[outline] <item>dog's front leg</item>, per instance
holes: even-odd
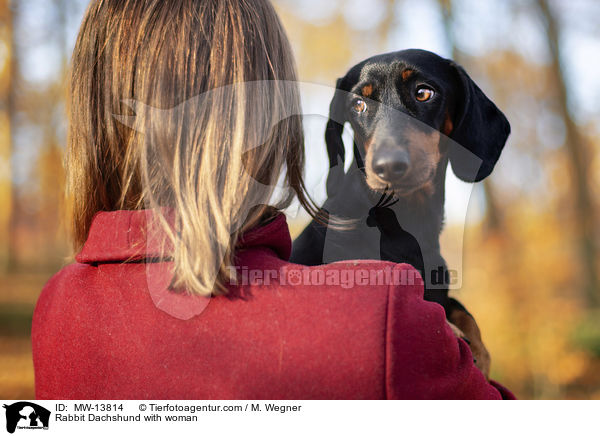
[[[447,310],[447,320],[454,333],[457,337],[465,339],[469,345],[473,356],[475,365],[479,368],[488,380],[491,361],[490,354],[483,343],[480,330],[474,318],[457,300],[450,298]]]

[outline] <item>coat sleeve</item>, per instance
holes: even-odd
[[[391,285],[389,290],[386,329],[386,397],[393,399],[515,399],[511,392],[495,382],[489,382],[474,364],[470,349],[466,342],[455,337],[446,321],[444,309],[440,305],[423,300],[423,285]],[[405,269],[407,265],[399,265],[395,268]]]

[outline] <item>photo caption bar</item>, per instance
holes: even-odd
[[[471,401],[467,403],[454,401],[320,401],[316,400],[280,401],[249,400],[213,401],[158,401],[154,400],[132,401],[3,401],[5,413],[1,414],[4,434],[28,435],[35,430],[43,430],[42,435],[106,435],[107,431],[112,435],[131,434],[178,434],[251,434],[270,435],[315,433],[320,434],[436,434],[480,435],[482,429],[491,434],[523,434],[530,432],[549,434],[583,434],[594,425],[596,402],[557,401],[553,402],[491,402]],[[465,418],[465,404],[470,413]],[[431,420],[432,412],[437,419]]]

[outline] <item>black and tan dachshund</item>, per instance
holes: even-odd
[[[299,264],[314,265],[340,260],[361,259],[378,259],[411,264],[420,271],[425,283],[425,299],[443,304],[449,320],[457,325],[471,341],[473,350],[480,338],[477,326],[462,305],[447,295],[450,277],[440,251],[439,237],[443,226],[446,170],[449,162],[456,176],[466,182],[478,182],[491,174],[510,133],[510,125],[504,115],[471,79],[460,65],[427,51],[412,49],[372,57],[356,65],[337,83],[325,135],[330,165],[327,187],[328,198],[323,206],[323,215],[340,217],[358,223],[345,230],[324,225],[313,220],[294,242],[291,260]],[[347,121],[354,131],[354,160],[348,172],[344,172],[345,150],[341,135]],[[486,352],[483,346],[480,366],[486,373]]]

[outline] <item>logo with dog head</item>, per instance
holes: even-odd
[[[51,412],[43,407],[31,402],[20,401],[9,405],[2,405],[6,410],[6,428],[9,433],[14,433],[16,429],[48,429],[50,416]]]

